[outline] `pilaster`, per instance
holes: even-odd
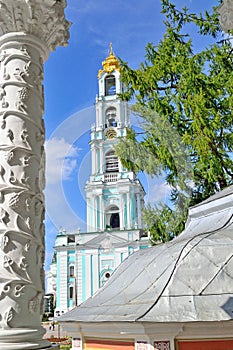
[[[137,198],[137,220],[139,221],[137,221],[139,228],[142,227],[141,216],[141,197],[139,193],[136,194]]]

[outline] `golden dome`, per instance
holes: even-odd
[[[110,73],[114,71],[114,70],[118,70],[120,69],[119,64],[119,62],[113,53],[112,47],[112,43],[110,43],[110,48],[109,55],[106,59],[106,60],[102,62],[103,69],[100,69],[98,73],[98,78],[103,72]]]

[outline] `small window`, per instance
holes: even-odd
[[[111,95],[115,95],[116,93],[116,87],[115,76],[113,75],[108,75],[105,80],[105,94],[106,96]]]
[[[72,264],[69,268],[69,275],[70,277],[74,277],[74,267]]]
[[[73,299],[74,293],[74,288],[75,287],[71,286],[69,288],[69,298],[72,299]]]

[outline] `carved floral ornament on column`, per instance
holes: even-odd
[[[41,0],[0,0],[0,272],[0,350],[37,349],[51,345],[43,338],[44,330],[39,322],[43,307],[44,281],[44,199],[43,190],[45,185],[44,172],[44,122],[42,117],[44,100],[42,83],[43,79],[43,63],[48,57],[49,53],[59,45],[66,45],[69,37],[68,31],[70,24],[64,17],[65,1]]]
[[[56,49],[57,46],[61,45],[63,46],[68,44],[70,23],[65,18],[64,13],[64,9],[66,6],[66,0],[0,0],[0,36],[14,32],[21,32],[33,35],[45,45],[47,45],[48,53]]]

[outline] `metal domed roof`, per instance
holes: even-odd
[[[233,319],[233,299],[232,295],[233,275],[233,185],[225,190],[213,196],[208,200],[190,209],[185,231],[173,241],[146,249],[133,254],[124,261],[113,274],[107,283],[92,297],[83,304],[62,316],[58,321],[97,322],[131,322],[135,321],[146,322],[179,322],[202,321],[216,321]]]

